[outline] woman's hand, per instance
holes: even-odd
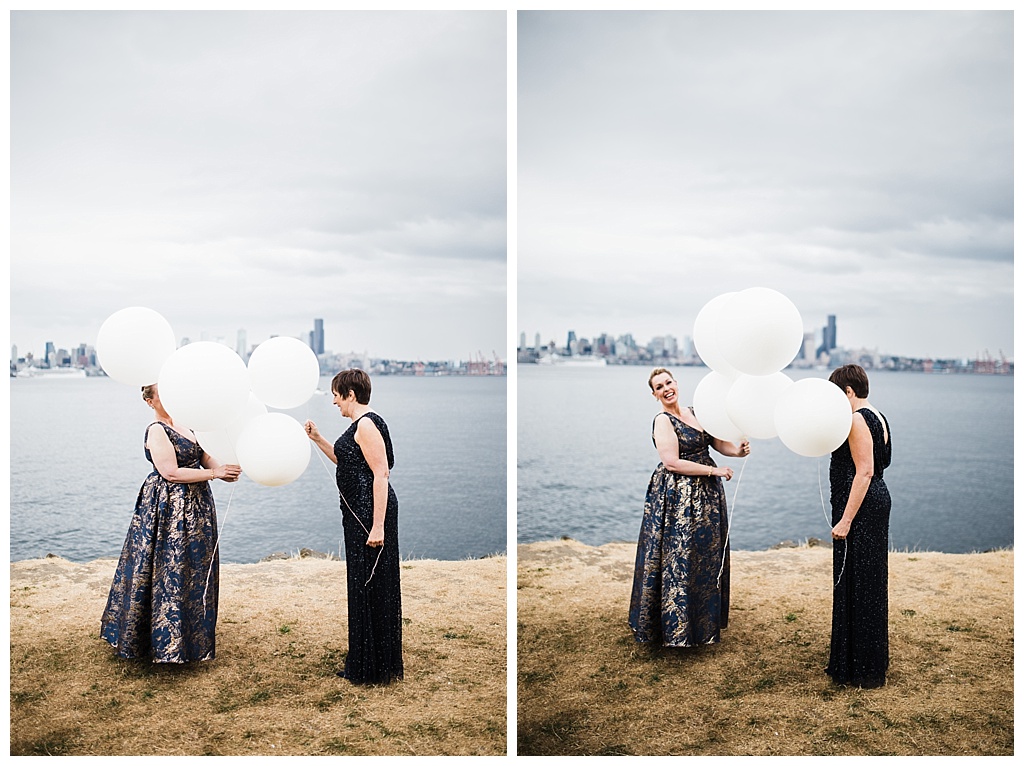
[[[226,465],[220,465],[213,469],[214,473],[214,478],[222,480],[226,482],[234,482],[238,480],[242,472],[240,465],[228,464]]]
[[[852,524],[852,520],[848,520],[844,518],[832,528],[832,538],[844,540],[848,535]]]
[[[748,440],[743,440],[738,447],[737,457],[747,457],[750,453],[750,444]]]
[[[318,441],[321,437],[316,425],[313,421],[307,420],[304,426],[307,436],[314,441]]]
[[[733,475],[733,471],[731,468],[726,466],[727,467],[717,467],[712,470],[711,474],[712,476],[724,478],[727,482],[731,479]]]
[[[384,531],[383,526],[379,526],[375,524],[371,527],[369,535],[367,540],[366,545],[370,547],[383,547],[384,543]]]

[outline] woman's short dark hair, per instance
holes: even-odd
[[[861,366],[854,364],[848,364],[834,370],[828,379],[845,392],[846,387],[850,387],[853,391],[855,396],[861,399],[867,398],[869,391],[869,383],[867,374]]]
[[[660,374],[668,374],[671,379],[674,379],[671,372],[667,368],[657,367],[650,373],[648,382],[651,389],[653,392],[653,386],[652,382],[653,378]]]
[[[369,375],[363,370],[356,368],[351,368],[338,373],[332,380],[332,392],[336,393],[345,398],[351,390],[355,395],[358,404],[369,404],[371,393],[371,383]]]

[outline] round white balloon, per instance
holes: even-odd
[[[793,381],[781,371],[770,375],[762,376],[743,375],[736,379],[727,394],[725,403],[726,411],[731,421],[748,437],[759,439],[771,439],[778,435],[775,420],[776,406],[780,395],[793,385]]]
[[[161,369],[158,382],[159,395],[164,407],[173,419],[197,431],[219,431],[243,414],[249,395],[249,379],[245,364],[233,350],[218,343],[202,341],[181,347],[168,358]]]
[[[296,338],[286,337],[275,337],[261,343],[250,356],[248,367],[252,390],[259,400],[269,407],[280,409],[291,409],[302,405],[312,396],[318,385],[320,376],[319,361],[309,346]]]
[[[736,442],[743,438],[743,431],[729,418],[725,405],[726,398],[734,379],[713,370],[700,381],[694,391],[693,404],[696,417],[703,429],[713,436],[722,440]]]
[[[706,366],[715,371],[732,378],[738,377],[741,373],[726,359],[721,350],[718,338],[718,329],[721,324],[723,315],[736,293],[730,292],[718,296],[707,302],[698,314],[694,323],[693,336],[694,346],[699,356]]]
[[[232,441],[224,429],[213,431],[199,431],[195,432],[198,442],[205,452],[213,457],[222,464],[233,464],[237,465],[238,461]]]
[[[267,414],[267,407],[250,392],[248,401],[242,415],[230,423],[222,429],[214,431],[202,431],[195,433],[200,444],[206,452],[214,457],[222,464],[238,464],[238,459],[235,449],[235,445],[241,432],[248,423],[256,417]]]
[[[130,307],[118,311],[108,317],[100,327],[96,341],[96,350],[99,363],[107,375],[118,382],[140,387],[157,383],[162,364],[174,353],[176,344],[172,328],[164,317],[152,309],[141,307]]]
[[[827,380],[818,378],[808,378],[794,382],[779,398],[775,411],[775,421],[779,439],[793,452],[806,457],[818,457],[831,453],[845,442],[849,435],[852,423],[852,412],[849,400],[839,387]]]
[[[770,288],[754,287],[736,293],[720,316],[717,337],[721,352],[727,361],[742,373],[750,375],[768,375],[782,370],[795,358],[803,342],[803,325],[798,309],[786,296]]]
[[[281,486],[296,480],[305,470],[311,457],[311,443],[302,425],[295,419],[284,413],[269,413],[252,419],[241,432],[235,446],[241,468],[245,474],[254,481],[265,486]]]

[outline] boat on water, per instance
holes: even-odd
[[[21,378],[44,379],[76,379],[89,377],[87,370],[83,368],[60,367],[52,368],[25,367],[17,372],[14,377]]]
[[[587,367],[603,367],[607,365],[606,360],[602,357],[587,355],[562,356],[553,354],[541,357],[537,361],[538,364],[549,365]]]

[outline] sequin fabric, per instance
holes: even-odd
[[[826,672],[837,683],[870,688],[884,685],[889,664],[888,635],[888,535],[891,499],[882,474],[891,463],[891,433],[887,444],[884,433],[889,431],[887,419],[884,428],[876,413],[866,407],[858,410],[863,416],[872,436],[874,469],[870,485],[845,541],[835,541],[833,548],[833,605],[830,656]],[[830,463],[832,523],[837,524],[843,515],[856,471],[848,440],[832,453]]]
[[[720,632],[728,623],[730,571],[727,538],[727,506],[723,482],[720,477],[692,476],[673,473],[660,463],[652,475],[646,495],[637,551],[629,616],[629,623],[637,642],[675,647],[692,647],[720,642]],[[680,458],[713,467],[715,463],[708,452],[712,439],[706,432],[695,429],[668,413],[658,413],[670,418],[678,440]]]
[[[333,447],[337,462],[336,480],[339,489],[346,553],[348,619],[348,651],[343,672],[345,678],[355,684],[384,684],[403,677],[400,560],[398,545],[398,499],[389,483],[383,549],[365,545],[373,519],[373,473],[355,439],[356,428],[363,416],[372,420],[384,439],[389,469],[394,466],[393,447],[386,422],[376,413],[370,412],[357,419],[339,438]]]
[[[101,620],[101,635],[124,658],[148,658],[157,663],[182,663],[214,659],[220,567],[217,552],[217,523],[213,495],[207,481],[187,484],[169,482],[154,469],[142,484]],[[161,422],[146,428],[146,437],[153,426],[162,425],[174,447],[179,467],[201,468],[202,447]],[[152,457],[147,447],[144,454],[151,463]]]

